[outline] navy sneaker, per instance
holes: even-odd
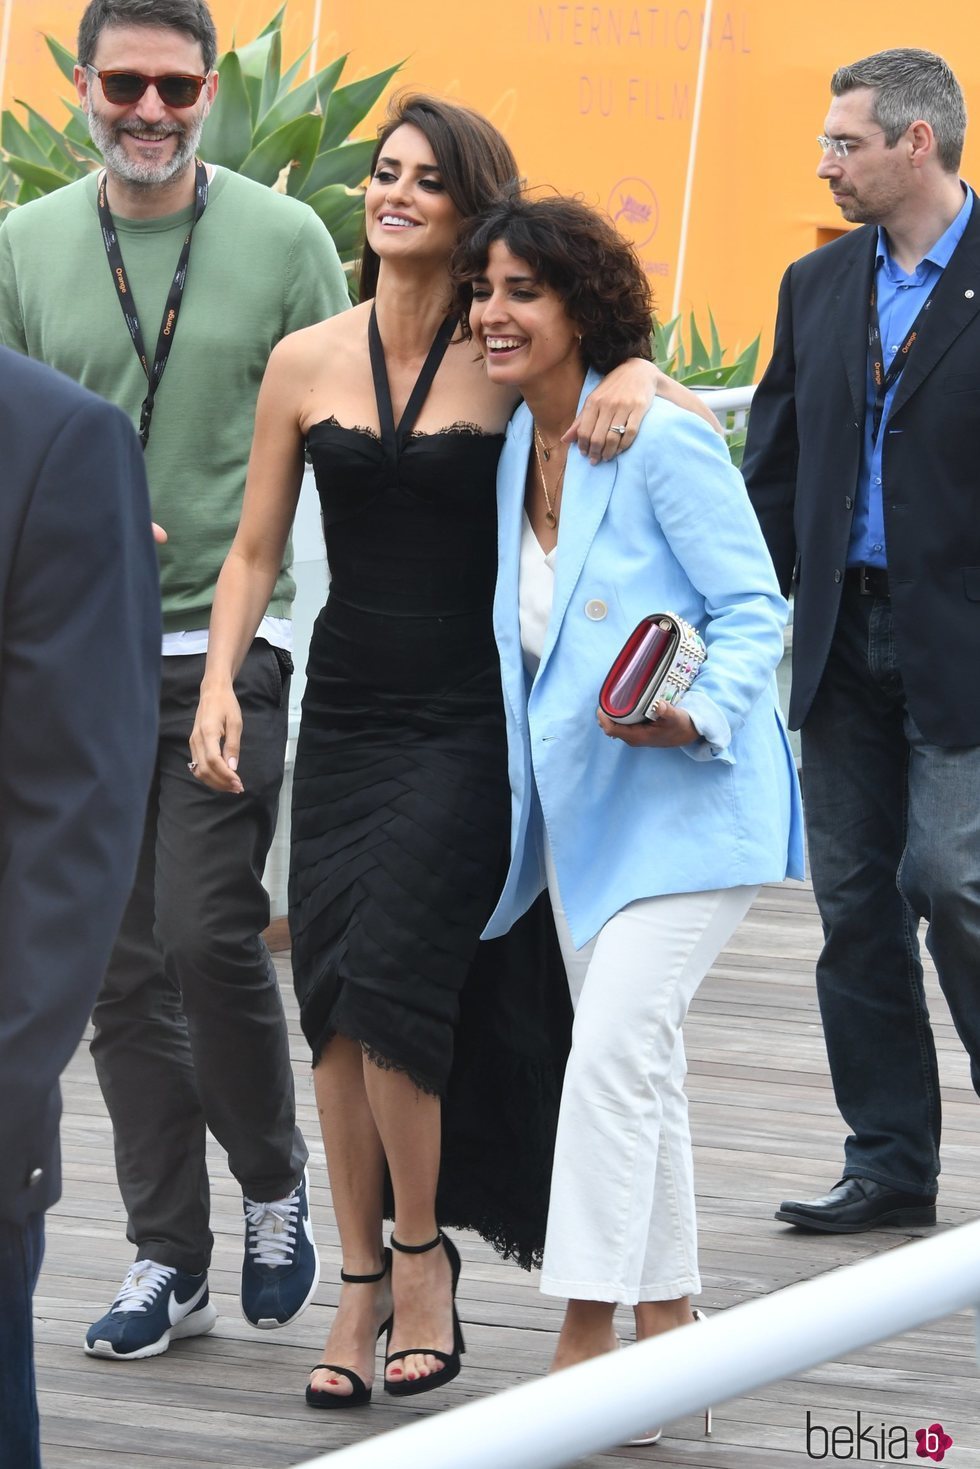
[[[86,1354],[128,1360],[148,1357],[165,1353],[173,1339],[199,1335],[211,1330],[217,1318],[217,1311],[210,1302],[206,1273],[195,1275],[145,1259],[136,1261],[129,1269],[120,1290],[107,1313],[90,1327],[85,1339]]]
[[[246,1233],[241,1289],[241,1304],[244,1317],[254,1326],[261,1329],[276,1329],[297,1318],[310,1303],[319,1282],[319,1260],[310,1223],[308,1196],[308,1172],[304,1171],[303,1180],[285,1200],[264,1203],[243,1198]]]

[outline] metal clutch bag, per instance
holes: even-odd
[[[670,612],[659,612],[646,616],[629,637],[614,661],[603,683],[599,698],[599,708],[615,723],[630,724],[657,717],[652,711],[658,701],[676,705],[696,678],[707,655],[705,643],[695,627]]]

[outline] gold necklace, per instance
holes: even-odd
[[[546,506],[545,521],[550,528],[555,528],[558,522],[558,518],[555,507],[558,502],[561,493],[565,471],[567,464],[567,452],[565,463],[562,467],[556,483],[554,503],[550,497],[546,481],[542,457],[543,451],[545,460],[549,460],[551,451],[546,448],[535,424],[533,428],[533,438],[534,448],[540,480]]]

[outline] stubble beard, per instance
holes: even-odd
[[[837,204],[842,217],[846,222],[863,224],[870,222],[866,217],[866,212],[853,196],[847,196]]]
[[[167,184],[183,172],[196,155],[207,113],[203,109],[186,128],[174,123],[152,126],[129,123],[113,126],[100,115],[90,100],[86,111],[92,142],[102,155],[109,172],[134,187],[150,189]],[[120,138],[125,134],[157,138],[174,135],[178,140],[169,161],[155,163],[149,159],[142,161],[132,158]]]

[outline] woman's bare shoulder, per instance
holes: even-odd
[[[367,323],[370,312],[368,304],[363,304],[287,335],[277,345],[273,354],[286,363],[304,364],[312,360],[335,359],[340,354],[363,351],[367,340]]]

